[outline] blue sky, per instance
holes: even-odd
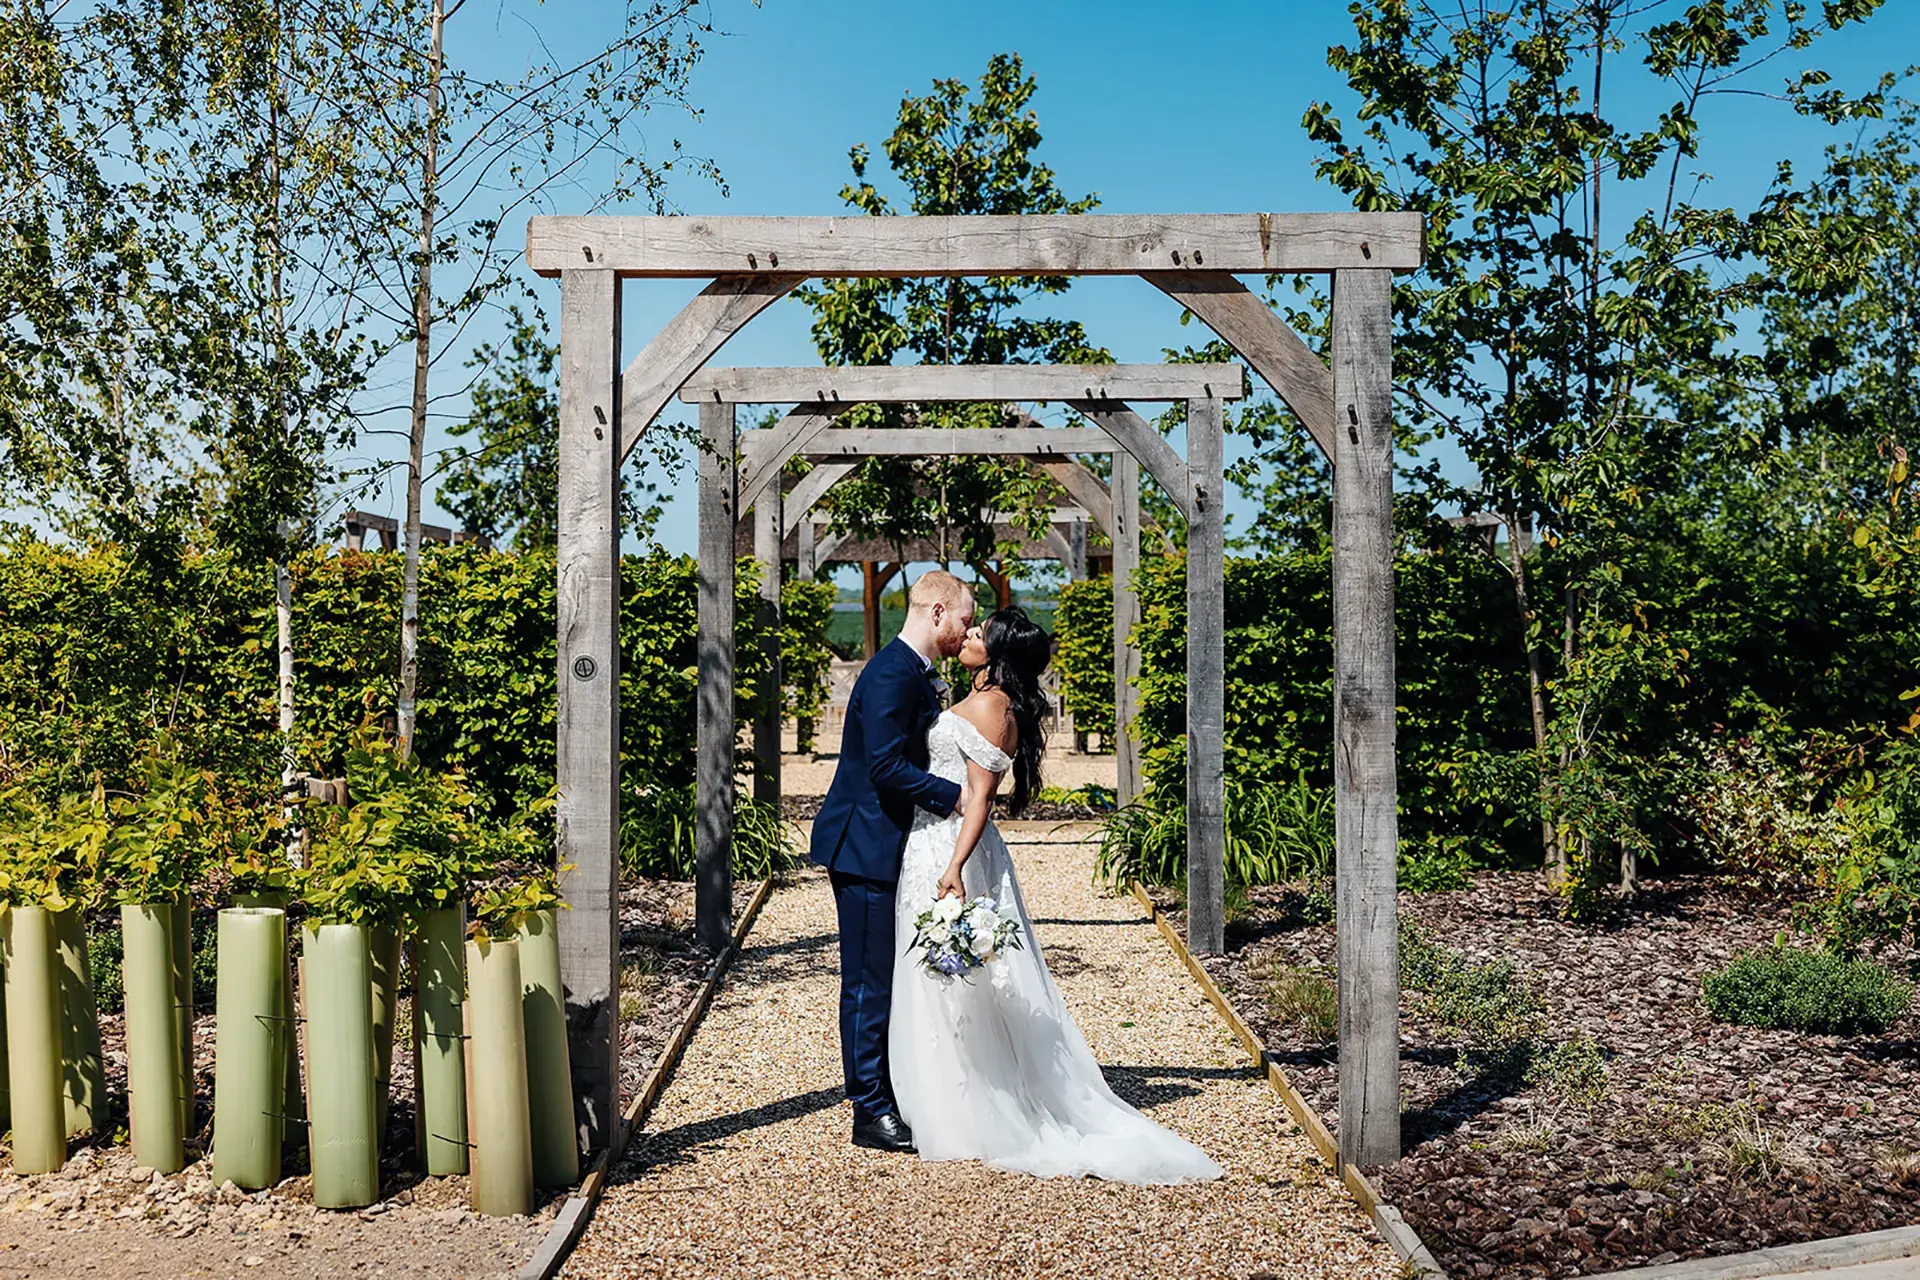
[[[976,79],[991,54],[1016,50],[1038,81],[1044,158],[1069,194],[1098,192],[1105,213],[1339,209],[1345,202],[1313,176],[1314,150],[1300,128],[1301,113],[1318,98],[1350,122],[1355,103],[1325,61],[1326,47],[1353,36],[1345,4],[1334,0],[1180,6],[1127,2],[1089,4],[1039,0],[930,4],[907,0],[767,0],[763,7],[722,0],[710,10],[717,28],[692,84],[701,120],[661,113],[642,125],[639,138],[657,150],[674,137],[719,164],[731,194],[687,176],[671,192],[686,213],[837,214],[850,145],[864,140],[879,151],[903,95],[923,93],[934,78]],[[1752,97],[1727,97],[1707,108],[1700,170],[1712,179],[1701,200],[1742,205],[1763,191],[1780,156],[1810,167],[1832,135],[1779,104]],[[1122,361],[1159,361],[1164,348],[1200,338],[1178,325],[1178,308],[1155,290],[1131,278],[1082,280],[1054,309],[1081,317],[1093,337]],[[1799,65],[1819,66],[1856,88],[1920,50],[1920,2],[1894,0],[1863,28],[1823,38],[1795,64],[1782,58],[1745,83],[1772,92]],[[804,307],[789,300],[755,320],[718,358],[733,364],[817,364]],[[451,55],[510,75],[529,49],[524,30],[502,10],[474,5],[450,32]],[[698,286],[690,282],[629,281],[625,286],[624,357],[628,359]],[[534,13],[544,37],[558,48],[603,24],[608,6],[593,0],[550,0]],[[690,480],[684,477],[660,531],[668,548],[690,552],[694,541]],[[1635,118],[1666,105],[1673,93],[1658,84],[1621,80],[1616,89]],[[398,506],[397,491],[362,504],[377,510]],[[557,314],[554,289],[543,286],[550,314]]]

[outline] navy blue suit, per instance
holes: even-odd
[[[941,709],[930,671],[912,646],[897,638],[867,663],[850,697],[835,776],[812,828],[810,859],[830,871],[838,912],[842,982],[840,1024],[846,1092],[860,1122],[896,1112],[888,1080],[886,1047],[895,954],[895,892],[903,852],[916,807],[946,817],[959,805],[960,785],[928,774],[927,733]]]

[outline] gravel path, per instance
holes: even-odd
[[[837,951],[830,894],[822,874],[810,871],[773,896],[644,1134],[637,1136],[565,1273],[569,1277],[630,1276],[827,1277],[831,1276],[1392,1277],[1400,1263],[1337,1184],[1229,1038],[1226,1029],[1131,900],[1100,895],[1091,887],[1092,845],[1046,840],[1042,831],[1010,831],[1023,884],[1054,974],[1111,1083],[1122,1096],[1203,1147],[1230,1170],[1227,1179],[1203,1187],[1137,1188],[1094,1181],[1042,1180],[960,1164],[933,1164],[851,1148],[837,1051]]]

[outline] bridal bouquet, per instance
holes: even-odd
[[[944,978],[961,977],[997,958],[1002,950],[1022,948],[1018,920],[1000,914],[993,899],[982,895],[966,902],[957,896],[945,896],[917,915],[912,946],[920,950],[919,963],[931,974]]]

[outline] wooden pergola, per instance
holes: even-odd
[[[1334,685],[1341,1158],[1365,1166],[1399,1158],[1398,1011],[1392,551],[1391,272],[1421,266],[1424,228],[1418,213],[1286,214],[1046,215],[927,217],[534,217],[528,227],[527,263],[539,275],[560,278],[562,323],[559,432],[557,828],[568,913],[560,937],[582,1147],[604,1147],[618,1122],[619,559],[618,474],[623,459],[669,401],[736,331],[810,277],[1138,275],[1169,295],[1229,343],[1287,404],[1334,464]],[[732,466],[734,403],[801,403],[768,437],[829,431],[837,404],[818,398],[824,376],[852,403],[878,399],[892,370],[792,370],[791,396],[724,388],[702,413],[702,474]],[[1212,502],[1215,516],[1189,527],[1189,581],[1219,581],[1219,456],[1219,419],[1190,426],[1190,457],[1148,466],[1172,496]],[[699,705],[702,779],[732,746],[732,685],[706,676],[731,669],[731,627],[713,626],[733,604],[702,572]],[[1331,370],[1236,275],[1298,272],[1332,274]],[[626,365],[620,359],[620,283],[633,278],[707,278],[710,282]],[[848,432],[838,443],[860,457],[882,451],[1034,454],[1030,429]],[[1222,660],[1216,595],[1213,630],[1190,641],[1189,761],[1219,756],[1224,724],[1203,719],[1219,701]],[[1096,427],[1048,429],[1050,458],[1114,449],[1138,458],[1164,440],[1129,439],[1129,424],[1089,414]],[[701,543],[725,546],[730,589],[733,521],[780,469],[747,461],[730,505],[702,501]],[[942,399],[1119,402],[1088,391],[1097,368],[1065,371],[1049,393],[1000,396],[977,384]],[[701,825],[703,894],[711,901],[726,867],[704,801]],[[1217,915],[1196,901],[1189,942],[1196,951],[1218,951]],[[1208,831],[1219,831],[1217,791],[1207,786],[1189,794],[1189,813],[1215,805]],[[1217,863],[1218,852],[1190,848],[1189,864]],[[1186,398],[1218,414],[1218,395]],[[758,446],[768,458],[785,446],[771,440]]]
[[[1131,634],[1140,612],[1131,577],[1140,557],[1139,472],[1143,466],[1189,520],[1189,604],[1207,619],[1200,635],[1221,633],[1223,549],[1221,402],[1246,395],[1245,376],[1238,365],[1191,364],[1160,366],[911,366],[707,369],[689,379],[679,396],[701,412],[700,536],[701,634],[732,635],[736,543],[729,523],[752,517],[765,634],[776,646],[768,656],[776,672],[780,550],[790,523],[779,477],[789,461],[802,456],[816,463],[790,496],[803,514],[869,457],[955,455],[1023,458],[1091,502],[1088,513],[1113,542],[1115,726],[1119,801],[1130,801],[1140,790],[1139,761],[1128,731],[1134,717],[1139,656]],[[730,929],[733,742],[731,715],[723,724],[700,721],[698,935],[710,946],[723,945]],[[1218,940],[1224,929],[1222,767],[1218,737],[1211,735],[1207,748],[1188,757],[1201,804],[1190,804],[1190,899],[1200,904],[1190,932]],[[1021,403],[1065,402],[1096,427],[1048,427],[1025,413],[1013,416],[1014,425],[991,429],[844,429],[832,425],[847,411],[864,404]],[[772,707],[754,725],[755,795],[766,803],[779,803],[780,718]],[[1184,461],[1131,404],[1178,401],[1187,405],[1189,458]],[[730,647],[699,667],[699,681],[724,680],[699,706],[732,707],[734,656]],[[1224,673],[1195,668],[1224,658],[1205,645],[1189,655],[1189,690],[1224,689]],[[797,406],[771,427],[737,432],[737,407],[744,404]],[[1077,454],[1111,454],[1114,466],[1110,490],[1073,457]],[[1199,722],[1224,726],[1223,709],[1199,712]]]

